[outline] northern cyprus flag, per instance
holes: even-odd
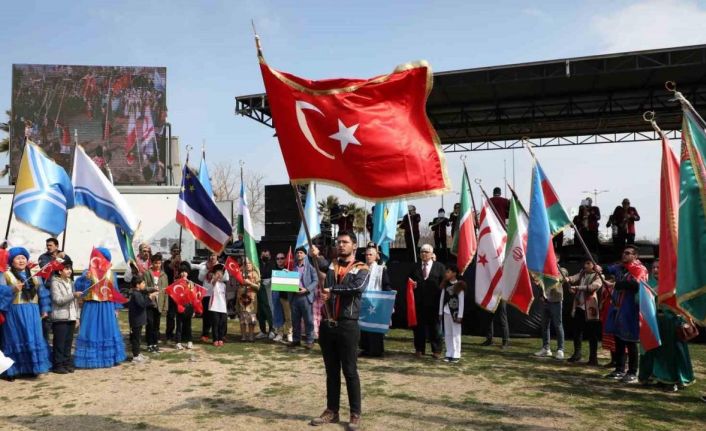
[[[501,300],[503,273],[503,262],[505,254],[505,245],[507,241],[507,234],[486,200],[480,214],[475,283],[475,295],[476,303],[487,311],[494,312]]]
[[[534,298],[526,261],[526,251],[528,231],[528,218],[517,199],[513,197],[510,203],[509,216],[507,230],[507,244],[505,250],[505,259],[503,265],[503,281],[502,298],[527,315]]]

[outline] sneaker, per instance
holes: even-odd
[[[188,342],[186,348],[190,350],[193,348],[193,344],[190,340],[190,342]]]
[[[201,341],[205,343],[209,342],[209,337],[207,336],[202,336],[201,339]]]
[[[625,374],[625,373],[617,371],[613,371],[605,376],[605,378],[607,378],[617,380],[621,380],[624,378]]]
[[[599,365],[598,361],[596,358],[592,358],[591,360],[590,358],[586,364],[586,365],[591,366],[598,367]]]
[[[60,374],[68,374],[69,372],[68,370],[62,367],[57,367],[59,368],[53,368],[52,371],[53,373]]]
[[[338,423],[340,421],[338,412],[326,409],[319,417],[315,418],[310,421],[310,425],[315,426],[320,426],[325,424],[334,423]]]
[[[286,341],[289,343],[293,342],[293,336],[290,334],[288,334],[286,338]]]
[[[219,347],[223,347],[224,345],[224,341],[222,340],[220,341],[218,341],[218,343]]]
[[[175,346],[177,350],[184,350],[184,346],[180,343],[177,343],[176,346]]]
[[[214,341],[213,344],[214,347],[218,347],[219,346],[219,342],[218,341]]]
[[[460,362],[460,358],[450,358],[450,363],[455,364]]]
[[[256,340],[259,340],[264,339],[268,337],[268,335],[262,332],[259,332],[255,337]]]
[[[244,333],[241,337],[241,342],[245,342],[249,340],[248,339],[246,335]]]
[[[482,343],[479,345],[483,346],[488,346],[492,345],[492,339],[487,339]]]
[[[313,343],[306,343],[304,346],[304,348],[308,350],[312,350],[314,345]]]
[[[154,353],[154,351],[153,346],[149,345],[147,347],[147,352],[150,353]]]
[[[142,363],[146,361],[146,357],[141,354],[136,355],[138,356],[133,357],[133,358],[132,362],[137,363]]]
[[[551,349],[547,347],[543,347],[542,349],[535,353],[534,352],[534,356],[539,357],[551,357],[552,355]]]
[[[626,384],[632,384],[637,383],[638,379],[636,375],[634,374],[628,373],[624,375],[622,379],[622,382]]]
[[[154,353],[158,353],[157,354],[161,353],[160,349],[158,345],[154,345],[153,347],[154,349]]]
[[[273,339],[274,342],[282,342],[283,340],[283,338],[281,334],[277,334]]]
[[[452,358],[450,357],[446,357],[442,360],[447,363],[451,362]]]
[[[576,362],[580,362],[582,358],[581,357],[580,355],[573,354],[567,361],[568,362],[572,362],[572,363]]]
[[[277,335],[273,332],[275,331],[271,331],[268,336],[268,337],[270,340],[274,340],[276,336]]]
[[[288,344],[288,347],[293,348],[302,346],[300,341],[293,341]]]
[[[360,428],[360,415],[358,414],[352,414],[351,413],[349,422],[346,427],[346,431],[358,431]]]
[[[555,356],[553,357],[557,360],[563,360],[564,358],[564,354],[563,350],[557,350]]]
[[[441,357],[440,353],[432,353],[432,357],[437,360],[441,358]]]

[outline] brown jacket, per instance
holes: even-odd
[[[165,291],[168,286],[168,279],[166,274],[161,270],[159,277],[156,279],[150,270],[143,273],[146,286],[145,292],[149,294],[156,292],[159,292],[157,299],[152,301],[151,307],[157,308],[160,313],[166,313],[168,308],[168,296]]]
[[[586,320],[600,320],[600,313],[597,294],[602,285],[601,279],[597,272],[589,273],[583,271],[567,278],[568,282],[576,292],[574,297],[572,309],[572,316],[574,316],[576,308],[583,308],[586,313]]]

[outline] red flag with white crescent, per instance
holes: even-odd
[[[193,305],[195,314],[203,314],[204,310],[203,309],[203,305],[202,301],[203,297],[207,295],[207,291],[204,287],[194,283],[194,298]]]
[[[241,268],[235,259],[230,255],[225,262],[225,267],[228,272],[230,276],[234,277],[239,284],[244,284],[244,280]]]
[[[369,79],[331,79],[315,81],[302,78],[270,68],[261,56],[260,66],[277,135],[290,179],[295,183],[308,183],[314,179],[339,185],[354,195],[371,200],[389,199],[414,196],[437,195],[450,189],[439,139],[426,114],[426,102],[432,86],[432,71],[427,63],[409,64],[398,67],[393,73]]]
[[[290,246],[286,257],[285,264],[285,268],[289,271],[293,271],[294,269],[294,259],[292,251],[292,247]]]

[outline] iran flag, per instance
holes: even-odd
[[[502,298],[527,315],[533,300],[533,293],[526,261],[527,231],[528,219],[520,203],[513,197],[510,204],[507,232],[507,245],[505,249],[505,258],[503,266],[503,273],[504,279],[502,293]]]
[[[507,241],[507,235],[502,225],[486,200],[480,214],[475,283],[475,295],[476,303],[487,311],[494,312],[501,299],[503,275],[503,262],[505,254],[505,245]]]

